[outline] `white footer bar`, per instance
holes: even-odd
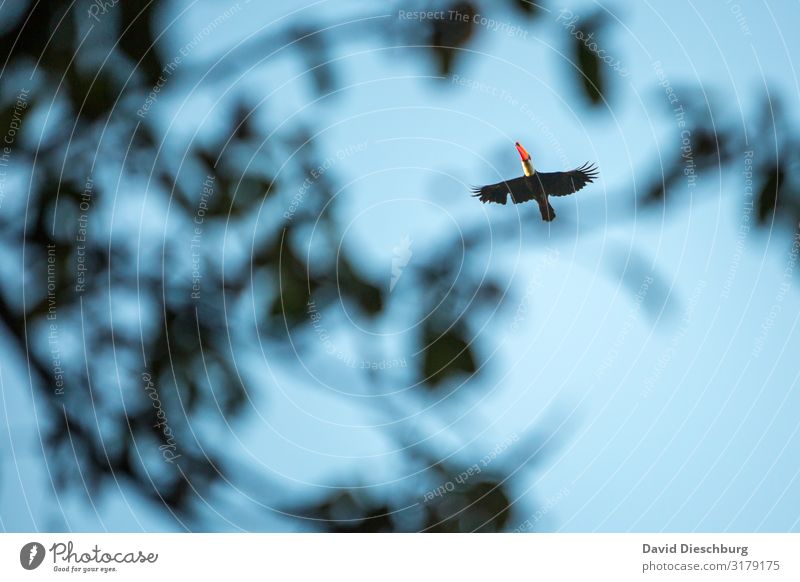
[[[360,534],[340,535],[318,534],[4,534],[0,536],[0,580],[174,580],[179,576],[201,576],[202,581],[223,577],[226,581],[259,579],[274,580],[420,581],[438,579],[463,581],[476,580],[607,580],[616,582],[647,580],[800,581],[800,537],[796,534]]]

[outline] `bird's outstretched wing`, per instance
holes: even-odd
[[[473,196],[478,197],[482,203],[490,202],[502,204],[506,204],[508,194],[511,193],[513,203],[520,203],[533,199],[533,195],[530,191],[525,177],[520,177],[514,179],[501,182],[495,184],[472,188]]]
[[[571,171],[565,172],[536,173],[533,178],[536,181],[537,177],[545,193],[552,196],[564,196],[574,193],[583,188],[586,184],[594,181],[598,177],[598,172],[596,166],[587,163],[581,167]]]

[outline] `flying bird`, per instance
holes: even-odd
[[[517,204],[533,200],[538,203],[543,221],[551,221],[556,217],[555,212],[548,199],[549,196],[565,196],[576,192],[598,177],[597,167],[588,163],[574,170],[565,172],[537,172],[534,167],[530,155],[520,143],[516,141],[515,146],[521,157],[524,176],[510,180],[472,189],[473,195],[480,198],[482,203],[491,202],[505,205],[509,192],[513,202]]]

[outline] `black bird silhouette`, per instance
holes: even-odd
[[[554,209],[549,203],[548,196],[565,196],[576,192],[598,177],[597,167],[588,163],[579,168],[566,172],[538,172],[534,169],[530,155],[518,141],[515,145],[521,157],[523,170],[525,175],[514,179],[472,189],[473,195],[480,198],[482,203],[491,202],[505,205],[509,192],[513,202],[517,204],[533,200],[538,203],[542,219],[546,221],[551,221],[556,217]]]

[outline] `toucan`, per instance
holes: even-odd
[[[565,196],[576,192],[598,177],[597,167],[588,163],[576,169],[566,172],[537,172],[534,167],[530,155],[520,143],[516,141],[515,146],[520,155],[524,176],[490,185],[472,188],[473,195],[480,198],[483,203],[490,202],[506,204],[507,196],[510,192],[512,201],[516,204],[534,200],[538,203],[543,221],[551,221],[556,217],[554,209],[549,203],[548,196]]]

